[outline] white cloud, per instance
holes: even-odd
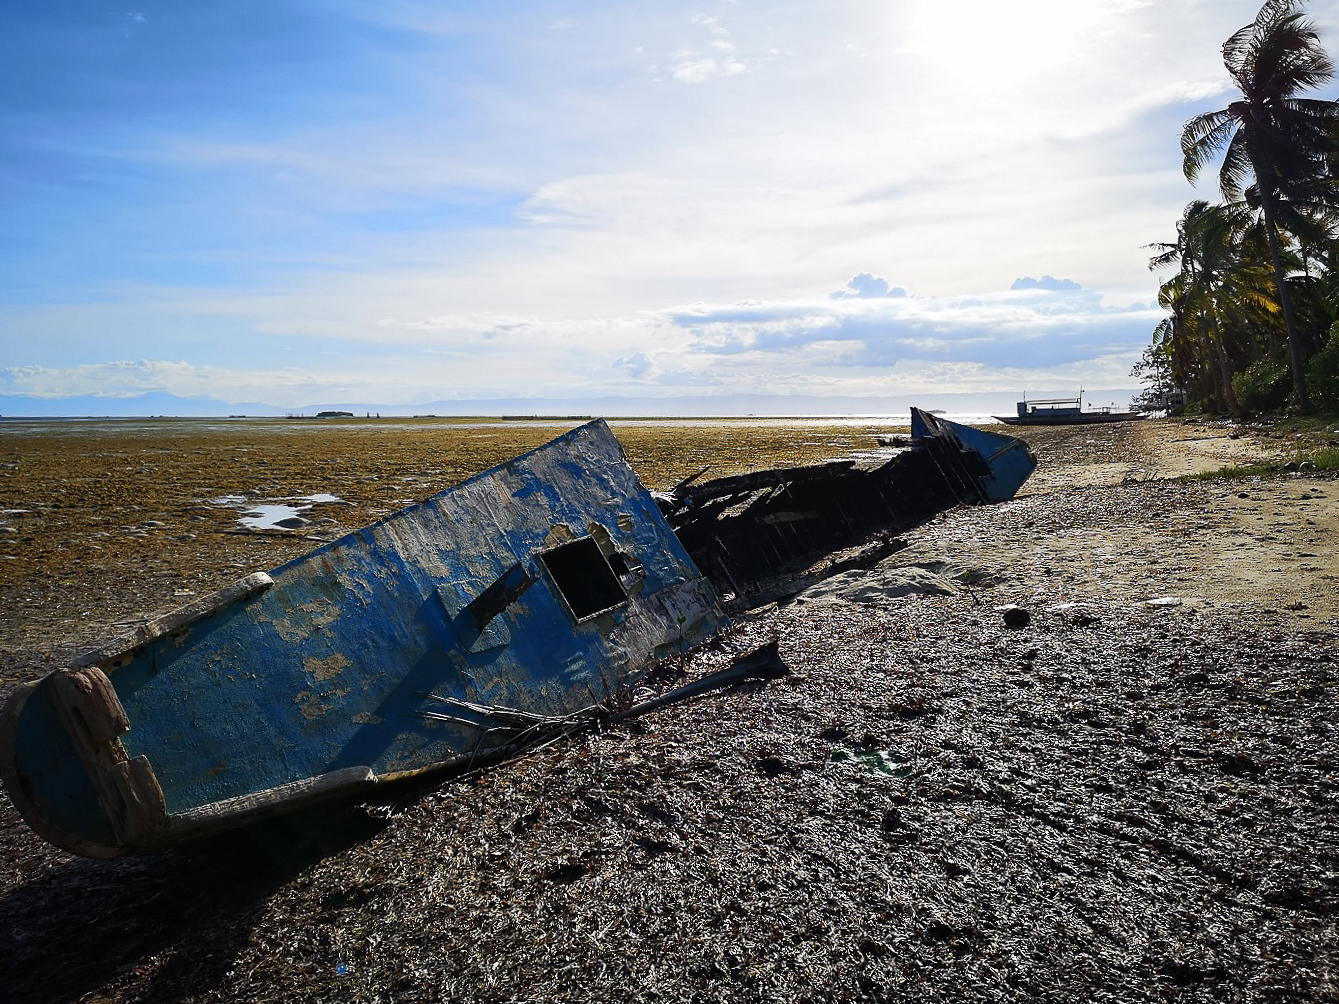
[[[690,19],[690,23],[706,28],[709,36],[705,47],[714,51],[717,56],[703,55],[691,47],[677,52],[670,58],[676,59],[672,69],[672,75],[675,80],[688,84],[702,84],[718,74],[733,76],[746,72],[748,65],[735,55],[737,47],[731,32],[723,26],[719,15],[707,15],[698,13]]]
[[[905,289],[898,287],[891,287],[887,280],[866,271],[858,274],[848,281],[846,288],[829,294],[831,299],[905,297],[906,293]]]
[[[909,360],[976,362],[997,368],[1021,360],[1039,368],[1088,362],[1111,353],[1128,353],[1141,347],[1162,315],[1156,310],[1105,307],[1096,293],[1064,288],[1051,288],[1039,286],[1009,292],[963,297],[892,297],[801,300],[683,308],[669,313],[674,323],[693,335],[693,350],[708,355],[784,356],[806,352],[824,365],[878,368]]]
[[[949,297],[892,295],[889,281],[866,271],[852,280],[882,295],[835,298],[826,295],[694,304],[614,316],[547,319],[485,312],[383,320],[377,325],[380,343],[354,344],[327,359],[300,353],[285,368],[261,369],[171,361],[114,362],[63,367],[12,367],[0,372],[0,392],[46,397],[91,394],[120,398],[159,389],[184,397],[204,396],[293,407],[316,401],[362,401],[388,405],[445,398],[620,396],[630,394],[725,393],[883,395],[925,390],[931,377],[945,381],[936,389],[1006,391],[1039,386],[1120,386],[1161,314],[1153,310],[1111,307],[1090,290],[1040,287]]]
[[[689,84],[697,84],[706,81],[721,69],[715,58],[707,57],[682,62],[673,67],[672,76],[678,81]]]
[[[620,357],[614,360],[612,366],[624,370],[631,378],[640,379],[657,371],[655,364],[651,358],[644,352],[639,352],[627,357]]]
[[[1076,291],[1082,288],[1080,284],[1068,279],[1057,279],[1044,274],[1040,280],[1027,276],[1015,280],[1011,286],[1011,290],[1043,289],[1053,291]]]
[[[594,52],[615,48],[601,32],[623,32],[627,42],[651,40],[618,20],[587,27],[561,57],[521,35],[517,50],[532,64],[558,72],[522,103],[508,100],[501,82],[479,107],[479,131],[433,128],[436,103],[420,109],[421,117],[310,125],[269,143],[220,137],[171,139],[161,155],[182,169],[261,170],[291,196],[282,212],[300,206],[289,229],[300,231],[320,211],[364,212],[449,195],[452,185],[525,193],[516,221],[569,231],[536,238],[496,228],[478,255],[479,237],[449,233],[361,234],[358,248],[370,263],[400,258],[425,262],[424,279],[467,299],[468,309],[497,309],[519,296],[519,307],[545,312],[554,298],[588,297],[587,310],[634,307],[636,284],[663,296],[667,277],[677,277],[677,295],[728,296],[750,290],[782,295],[823,275],[850,275],[861,261],[895,262],[905,283],[951,292],[992,282],[1001,273],[1052,252],[1108,289],[1148,287],[1140,246],[1159,237],[1161,221],[1176,219],[1177,206],[1148,200],[1147,185],[1132,194],[1121,189],[1125,167],[1107,153],[1114,138],[1144,127],[1134,118],[1169,100],[1168,83],[1221,73],[1215,45],[1169,59],[1166,49],[1139,39],[1150,13],[1107,2],[982,15],[1011,31],[1035,28],[1049,10],[1071,47],[1063,65],[1042,61],[1027,81],[963,92],[950,65],[935,68],[891,56],[900,38],[949,31],[941,10],[918,2],[897,10],[855,2],[821,16],[800,4],[769,13],[730,9],[731,32],[716,14],[690,17],[667,7],[659,27],[690,54],[670,63],[682,83],[702,84],[738,71],[713,43],[752,39],[750,52],[789,51],[793,60],[765,64],[766,87],[713,93],[713,105],[660,103],[627,85],[595,96],[562,59],[594,60]],[[529,289],[518,290],[486,277],[523,269],[536,277]],[[875,58],[853,62],[846,54],[852,24],[860,24],[862,44]],[[356,286],[404,285],[413,279],[372,277],[358,260]],[[1175,133],[1165,139],[1168,191],[1181,186],[1175,173]],[[1176,10],[1158,9],[1169,30],[1186,33]],[[598,277],[617,274],[626,280],[615,293]],[[859,204],[858,195],[883,191],[879,205]],[[1155,162],[1139,149],[1140,170]]]
[[[253,394],[284,397],[297,393],[315,391],[329,385],[329,380],[301,368],[279,368],[247,371],[218,366],[198,365],[179,360],[124,360],[57,368],[38,366],[0,368],[0,392],[43,398],[89,395],[111,399],[137,396],[148,392],[161,391],[185,397],[208,397],[237,400]]]
[[[1150,104],[1186,104],[1203,101],[1232,93],[1234,85],[1225,72],[1218,79],[1194,81],[1173,81],[1148,94],[1147,99]]]

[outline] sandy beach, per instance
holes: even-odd
[[[1339,1000],[1339,707],[1339,480],[1286,466],[1300,444],[1291,428],[1163,421],[1025,431],[1041,466],[1013,502],[951,511],[903,535],[906,547],[869,572],[850,573],[750,615],[655,685],[701,675],[774,638],[790,674],[686,703],[399,801],[296,817],[183,850],[116,862],[83,861],[46,846],[0,801],[0,983],[10,1001],[354,1001]],[[0,582],[2,690],[49,671],[125,622],[175,606],[256,568],[263,569],[557,434],[553,426],[346,424],[311,433],[277,422],[264,427],[147,424],[110,433],[55,429],[0,437]],[[875,422],[693,424],[611,423],[646,484],[664,488],[709,462],[716,472],[869,453],[892,427]],[[295,504],[302,524],[255,532],[237,521],[253,504]],[[1267,476],[1178,482],[1179,475],[1256,461],[1275,465]],[[1014,603],[1031,613],[1027,627],[1007,628],[1000,609]]]

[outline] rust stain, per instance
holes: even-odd
[[[322,716],[330,710],[329,706],[322,703],[319,697],[311,691],[305,690],[297,693],[294,698],[303,716],[312,721]]]
[[[342,654],[338,653],[323,659],[312,657],[304,658],[303,662],[304,670],[318,681],[328,681],[339,675],[345,669],[352,665],[351,661]]]
[[[254,618],[258,621],[272,624],[282,640],[291,643],[303,641],[309,638],[314,631],[334,623],[340,617],[340,610],[338,606],[328,603],[307,603],[299,606],[282,617],[274,617],[258,611]]]
[[[575,540],[576,536],[568,524],[564,523],[555,523],[546,536],[544,542],[546,549]]]

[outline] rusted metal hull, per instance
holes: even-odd
[[[603,422],[594,423],[266,574],[257,573],[212,597],[156,621],[16,693],[0,718],[0,773],[26,821],[47,840],[82,855],[105,857],[152,850],[268,815],[368,789],[384,781],[462,765],[508,747],[521,723],[579,713],[624,689],[664,653],[705,639],[725,622],[715,596],[625,460],[618,442]]]

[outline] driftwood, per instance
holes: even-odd
[[[635,718],[676,703],[748,681],[759,681],[773,679],[788,674],[789,670],[780,657],[776,640],[735,659],[728,667],[666,693],[642,702],[605,720],[609,725]]]

